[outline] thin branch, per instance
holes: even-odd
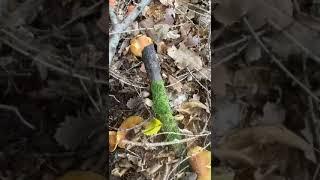
[[[187,68],[187,69],[190,74],[201,87],[205,90],[206,90],[206,91],[210,96],[211,94],[211,93],[200,81],[196,78],[188,67]]]
[[[170,141],[166,142],[153,143],[141,142],[137,142],[126,140],[122,140],[123,143],[126,144],[134,146],[138,146],[146,148],[152,148],[162,146],[168,146],[176,144],[180,144],[185,143],[196,139],[199,137],[193,137],[191,138],[187,138],[179,140]]]
[[[114,26],[118,24],[119,22],[119,20],[117,16],[114,11],[114,10],[110,5],[109,7],[109,14],[112,25],[114,25]]]
[[[115,32],[110,32],[109,35],[120,34],[129,33],[137,31],[141,31],[152,30],[163,28],[160,26],[155,26],[157,27],[143,28],[139,28],[135,29],[127,30],[120,32],[119,31]],[[183,23],[181,24],[175,25],[168,27],[170,28],[174,28],[182,26],[186,24],[187,23]]]
[[[111,70],[109,71],[111,72],[109,72],[112,77],[116,79],[125,84],[138,88],[143,89],[147,88],[147,86],[142,86],[137,84],[137,82],[131,82],[127,79],[122,77],[120,74],[116,73]],[[144,85],[143,83],[142,85]]]
[[[280,62],[280,60],[275,57],[266,46],[259,37],[258,37],[253,28],[247,19],[247,18],[244,17],[243,20],[244,22],[247,26],[249,30],[258,43],[262,48],[271,58],[279,67],[282,70],[296,83],[308,94],[312,97],[315,101],[320,102],[320,99],[308,88],[299,80]]]
[[[19,110],[15,107],[3,104],[0,104],[0,109],[8,110],[9,111],[13,111],[18,117],[22,123],[31,129],[34,130],[36,129],[35,126],[30,123],[24,119],[22,115],[20,114]]]
[[[268,20],[269,24],[273,26],[276,29],[280,31],[291,41],[295,44],[312,59],[318,63],[320,63],[320,57],[315,54],[312,52],[302,44],[294,37],[286,31],[283,29],[277,24],[273,21],[272,20]]]
[[[121,22],[121,24],[115,26],[113,32],[117,34],[112,35],[110,39],[109,40],[109,66],[111,65],[112,61],[113,58],[116,52],[120,39],[120,34],[115,32],[122,32],[126,30],[138,16],[149,3],[150,5],[151,0],[142,0],[138,6]]]
[[[101,111],[99,107],[96,102],[95,102],[93,98],[89,92],[83,81],[80,79],[79,78],[80,82],[80,83],[82,87],[88,96],[91,102],[94,106],[98,112],[102,112]]]
[[[92,81],[96,83],[104,84],[108,84],[108,82],[104,80],[97,79],[93,79],[89,77],[76,73],[71,72],[66,70],[62,68],[49,63],[41,59],[43,58],[41,54],[36,55],[32,54],[21,48],[15,45],[7,40],[0,37],[0,40],[4,43],[12,48],[17,51],[33,60],[45,66],[46,67],[58,72],[77,78],[88,81]]]
[[[79,13],[75,16],[73,17],[65,23],[58,28],[61,30],[63,29],[77,20],[90,14],[92,10],[98,7],[104,3],[104,0],[101,0],[97,2],[91,6],[86,9],[81,11],[81,13]]]
[[[217,47],[212,50],[213,53],[216,53],[223,50],[237,45],[243,42],[245,42],[251,39],[253,37],[249,36],[243,36],[243,37],[239,39],[234,41],[221,46]],[[259,32],[257,32],[257,35],[260,36],[266,33],[267,32],[263,30]]]
[[[234,52],[225,57],[212,65],[212,69],[214,69],[221,65],[222,64],[227,62],[231,60],[235,57],[239,55],[248,45],[248,43],[247,43],[243,45]]]

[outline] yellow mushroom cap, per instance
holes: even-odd
[[[139,35],[137,36],[132,39],[131,38],[130,45],[130,50],[132,54],[138,57],[141,57],[142,56],[142,52],[145,47],[153,43],[151,38],[145,35]]]

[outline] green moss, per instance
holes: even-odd
[[[153,100],[153,109],[157,118],[161,121],[163,125],[162,130],[165,132],[171,132],[180,133],[179,130],[176,120],[174,119],[172,111],[170,107],[168,97],[166,93],[166,89],[163,81],[152,81],[151,85],[151,89]],[[177,134],[168,134],[167,137],[167,141],[172,141],[176,139],[178,140],[181,139],[181,136]],[[176,151],[182,152],[182,144],[179,144],[174,146]]]

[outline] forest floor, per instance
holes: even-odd
[[[130,50],[130,40],[140,34],[147,35],[154,42],[161,66],[161,74],[165,84],[170,105],[181,132],[182,139],[193,138],[185,143],[186,149],[196,145],[210,150],[210,130],[212,126],[211,107],[211,81],[210,36],[210,2],[205,0],[194,0],[164,1],[151,1],[127,30],[120,32],[121,36],[117,50],[110,66],[110,91],[111,105],[109,111],[109,130],[117,130],[125,121],[128,117],[135,116],[142,117],[143,121],[132,130],[126,139],[134,142],[155,144],[160,142],[160,146],[152,147],[147,145],[143,147],[133,145],[117,149],[110,153],[110,173],[112,178],[127,179],[194,179],[196,176],[189,164],[181,165],[189,157],[177,157],[172,149],[168,146],[163,145],[165,134],[159,132],[152,136],[143,133],[143,124],[146,124],[155,117],[152,105],[152,93],[150,89],[150,82],[144,64],[141,59],[134,56]],[[130,10],[137,5],[135,1],[109,1],[117,17],[121,20],[132,14]],[[111,21],[110,26],[111,38],[116,28],[116,24]]]
[[[106,77],[107,71],[106,53],[107,34],[97,24],[107,6],[104,1],[76,1],[62,0],[56,1],[34,0],[5,0],[0,2],[0,120],[0,179],[6,180],[21,179],[34,179],[53,180],[71,170],[85,170],[98,173],[103,175],[107,173],[106,136],[105,128],[107,99],[106,92],[107,81]]]
[[[216,158],[213,163],[214,179],[261,180],[275,179],[280,180],[288,179],[297,180],[312,180],[319,179],[319,145],[320,141],[319,130],[319,90],[320,86],[319,67],[319,44],[320,40],[319,33],[319,5],[310,0],[289,0],[277,1],[273,0],[257,1],[248,0],[240,1],[227,0],[214,4],[213,13],[215,18],[212,39],[214,45],[212,58],[213,84],[216,100],[213,104],[216,108],[214,115],[215,119],[212,131],[214,154]]]
[[[169,0],[151,1],[123,31],[117,32],[115,19],[109,19],[106,1],[91,0],[87,1],[60,0],[56,1],[32,0],[2,0],[0,6],[0,179],[34,179],[53,180],[73,170],[85,172],[79,176],[106,176],[109,172],[112,179],[181,179],[196,180],[196,175],[188,163],[190,157],[177,157],[164,140],[165,134],[160,131],[151,136],[144,133],[145,125],[155,117],[152,106],[152,94],[148,77],[143,62],[130,52],[130,40],[140,34],[145,34],[153,40],[160,60],[162,77],[165,83],[170,105],[181,132],[183,139],[192,139],[182,143],[188,148],[196,145],[214,152],[212,167],[214,171],[213,179],[244,180],[316,180],[320,178],[319,154],[320,136],[319,113],[320,79],[319,64],[320,30],[319,5],[310,0],[246,0],[242,1],[230,0],[211,2],[203,0]],[[116,131],[131,116],[142,117],[142,123],[132,128],[126,136],[126,141],[132,143],[123,148],[117,147],[107,154],[106,127],[111,131]],[[109,0],[111,7],[120,24],[141,1]],[[115,35],[119,37],[111,64],[107,62],[107,40]],[[211,16],[211,3],[213,7]]]

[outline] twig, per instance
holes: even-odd
[[[193,137],[191,138],[187,138],[179,140],[167,141],[168,142],[152,143],[143,142],[145,143],[131,141],[127,140],[122,140],[123,143],[126,144],[134,146],[138,146],[146,148],[152,148],[162,146],[168,146],[172,145],[185,143],[196,139],[199,137]]]
[[[268,20],[269,24],[271,25],[276,29],[282,32],[285,36],[299,47],[303,51],[312,59],[318,63],[320,63],[320,57],[315,54],[312,52],[302,44],[294,37],[286,31],[283,29],[277,24],[273,21],[272,20]]]
[[[108,84],[108,82],[104,80],[97,79],[93,79],[89,77],[76,73],[70,72],[64,69],[49,63],[43,60],[41,54],[36,55],[32,54],[21,48],[15,45],[7,40],[0,37],[0,40],[15,50],[26,56],[35,61],[45,66],[46,67],[58,72],[77,78],[88,81],[93,81],[96,83],[104,84]]]
[[[223,50],[237,45],[243,42],[245,42],[251,39],[253,37],[249,36],[243,36],[243,37],[239,39],[226,44],[215,48],[213,49],[212,50],[213,53],[216,53]],[[259,32],[257,32],[257,35],[260,36],[266,33],[267,32],[263,30]]]
[[[313,175],[313,176],[312,180],[317,180],[318,174],[319,176],[320,168],[320,164],[318,164],[316,169]]]
[[[18,109],[15,107],[3,104],[0,104],[0,109],[4,109],[9,111],[13,111],[18,117],[22,123],[31,129],[34,130],[36,129],[35,126],[30,123],[26,121],[20,113]]]
[[[248,45],[248,43],[247,43],[243,45],[234,52],[225,57],[221,60],[220,60],[216,63],[213,64],[211,69],[215,69],[216,68],[222,64],[227,62],[231,60],[235,57],[239,55]]]
[[[195,134],[196,135],[192,134],[179,133],[171,132],[163,132],[159,133],[148,138],[149,139],[151,139],[161,135],[168,134],[175,134],[183,136],[195,137],[199,137],[208,136],[212,133],[210,132],[211,133]]]
[[[138,6],[121,22],[121,24],[115,26],[113,32],[121,32],[126,30],[138,16],[143,10],[151,1],[152,0],[142,0]],[[116,50],[120,40],[120,34],[119,33],[113,34],[109,40],[109,66],[111,65],[113,57],[114,57]]]
[[[115,32],[110,32],[109,35],[120,34],[133,32],[138,31],[140,31],[153,30],[161,28],[161,26],[158,26],[154,27],[146,28],[142,28],[127,30],[120,32],[119,31]],[[181,24],[175,25],[168,27],[170,28],[174,28],[182,26],[186,24],[187,23],[183,23]]]
[[[98,112],[102,112],[101,111],[97,104],[94,100],[90,93],[89,92],[83,81],[80,79],[79,78],[80,82],[80,83],[82,87],[88,96],[91,102],[94,106]]]
[[[143,86],[139,85],[135,82],[136,83],[131,82],[128,80],[122,77],[117,73],[116,73],[111,70],[109,71],[111,72],[109,72],[111,76],[123,83],[137,88],[143,89],[147,88],[147,86]]]
[[[110,5],[109,10],[109,14],[111,22],[113,25],[117,25],[119,22],[119,20],[117,16],[114,11],[114,10]]]
[[[211,92],[197,79],[193,74],[187,66],[187,69],[190,74],[196,81],[205,91],[206,89],[206,91],[210,96],[211,94]]]
[[[315,100],[318,102],[320,102],[320,99],[308,88],[292,74],[280,61],[280,60],[275,57],[265,45],[259,37],[258,37],[253,28],[248,21],[246,17],[244,17],[243,20],[244,22],[247,26],[249,30],[258,43],[262,48],[271,58],[279,67],[282,70],[296,83],[308,94]]]
[[[89,13],[90,15],[90,11],[98,7],[104,3],[104,0],[101,0],[97,2],[91,6],[86,9],[81,11],[82,12],[76,15],[78,16],[73,17],[65,23],[59,27],[59,30],[62,30],[63,29],[77,20],[82,17],[84,17],[88,15]]]

